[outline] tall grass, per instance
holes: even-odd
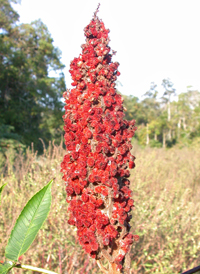
[[[131,252],[132,265],[131,274],[156,273],[165,274],[180,273],[187,269],[200,265],[200,149],[185,148],[181,149],[173,148],[169,150],[148,148],[142,149],[134,145],[133,153],[136,157],[136,168],[132,171],[131,180],[131,186],[135,203],[135,208],[133,212],[132,225],[134,233],[140,235],[140,241],[133,245]],[[49,216],[31,247],[21,259],[21,263],[28,264],[53,270],[59,273],[68,274],[72,273],[83,274],[100,273],[94,260],[90,259],[82,250],[77,241],[75,228],[67,224],[68,215],[67,210],[67,204],[65,200],[65,187],[60,174],[60,164],[65,152],[63,148],[50,143],[48,150],[44,149],[44,154],[38,157],[33,148],[28,150],[25,155],[19,154],[11,165],[8,154],[6,163],[2,170],[0,185],[8,182],[8,186],[4,190],[2,194],[2,201],[0,213],[0,260],[3,260],[4,248],[16,219],[29,198],[51,179],[55,178],[52,188],[53,201]],[[15,269],[13,273],[24,273],[24,271]]]
[[[133,267],[132,273],[180,273],[185,270],[191,268],[200,264],[200,149],[191,149],[185,148],[180,150],[176,148],[170,150],[154,149],[137,150],[135,154],[138,156],[137,165],[135,169],[132,173],[132,187],[135,199],[135,212],[134,210],[132,225],[136,228],[136,232],[140,235],[140,242],[132,249]]]

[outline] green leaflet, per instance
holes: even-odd
[[[46,219],[50,210],[51,202],[51,190],[52,180],[44,187],[31,198],[26,205],[19,216],[11,233],[5,252],[5,257],[13,261],[17,261],[19,257],[26,252],[34,240],[39,230]]]

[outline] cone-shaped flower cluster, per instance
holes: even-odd
[[[82,47],[82,54],[71,62],[70,71],[73,81],[72,85],[73,89],[64,93],[65,103],[66,102],[64,119],[65,141],[67,152],[61,165],[61,170],[64,174],[63,178],[66,183],[67,201],[69,204],[70,217],[68,223],[77,227],[77,232],[79,241],[83,248],[92,257],[98,260],[105,258],[111,263],[116,264],[118,269],[122,269],[126,255],[129,251],[131,245],[138,236],[130,234],[130,227],[129,222],[131,218],[130,213],[134,201],[131,198],[131,191],[129,187],[130,182],[127,178],[131,175],[129,169],[135,166],[134,161],[135,157],[131,155],[130,151],[132,147],[131,143],[131,139],[134,135],[135,129],[135,121],[128,121],[124,120],[124,110],[122,97],[116,93],[115,82],[119,74],[118,69],[119,63],[111,61],[112,55],[110,51],[108,34],[109,30],[105,29],[103,22],[95,14],[89,25],[84,29],[86,38],[86,42]]]

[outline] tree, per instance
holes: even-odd
[[[150,86],[150,88],[143,96],[147,97],[141,102],[143,106],[144,112],[146,115],[146,122],[147,120],[146,127],[146,144],[148,145],[150,141],[149,135],[151,131],[150,131],[151,129],[154,134],[154,139],[157,140],[157,133],[156,128],[155,128],[152,126],[157,124],[154,123],[153,125],[151,122],[151,126],[149,128],[149,123],[153,120],[155,120],[160,113],[159,107],[159,103],[157,100],[157,95],[158,93],[156,89],[157,86],[153,81]]]
[[[143,114],[144,114],[141,104],[139,103],[139,99],[136,97],[131,95],[127,96],[128,95],[123,95],[121,94],[124,100],[123,105],[124,103],[125,109],[126,107],[125,118],[128,120],[133,120],[131,119],[135,118],[137,123],[141,123],[144,122],[145,118]]]
[[[65,66],[60,62],[61,52],[53,46],[53,40],[46,26],[39,20],[35,21],[29,24],[14,25],[18,17],[11,8],[6,0],[7,4],[1,10],[1,12],[7,8],[6,14],[15,14],[6,20],[2,21],[2,29],[6,31],[0,34],[0,68],[1,72],[0,77],[0,106],[1,110],[0,117],[0,125],[5,125],[12,126],[12,132],[20,136],[23,143],[28,145],[33,141],[37,147],[39,144],[39,138],[43,138],[47,143],[50,138],[55,138],[61,134],[63,106],[61,99],[63,93],[66,89],[62,70]],[[49,70],[60,72],[59,77],[49,77]],[[8,27],[8,21],[11,24]],[[14,18],[12,22],[9,21]]]
[[[188,125],[186,124],[189,117],[190,115],[191,117],[191,110],[189,104],[188,98],[188,94],[187,92],[185,93],[181,93],[178,97],[177,107],[178,113],[178,135],[180,138],[180,134],[181,128],[182,127],[185,132]]]
[[[10,32],[12,28],[13,25],[18,21],[19,17],[18,13],[12,8],[11,3],[17,3],[17,1],[15,0],[0,0],[0,33],[5,32]]]
[[[168,115],[168,121],[172,120],[171,119],[171,114],[170,105],[171,95],[175,95],[175,89],[173,87],[174,84],[169,80],[169,78],[165,79],[164,78],[162,82],[162,86],[163,86],[165,90],[162,98],[164,103],[168,104],[167,105]]]
[[[175,95],[175,88],[173,88],[173,84],[174,85],[170,80],[168,77],[167,79],[163,79],[162,83],[162,87],[163,86],[165,90],[162,98],[163,103],[167,106],[167,120],[170,127],[169,126],[168,135],[169,140],[171,140],[171,130],[172,130],[170,125],[171,117],[171,106],[170,104],[171,100],[171,96],[174,95]]]
[[[186,118],[185,127],[190,135],[190,138],[194,138],[195,137],[200,136],[200,122],[199,124],[200,118],[200,92],[196,90],[191,90],[190,88],[187,93],[187,98],[186,100],[188,112],[185,109],[185,116]]]

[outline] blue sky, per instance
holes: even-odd
[[[163,78],[170,78],[173,83],[177,93],[186,92],[186,87],[190,85],[195,89],[200,90],[200,48],[199,29],[200,25],[199,6],[199,0],[123,0],[55,0],[21,0],[21,5],[14,5],[20,16],[20,22],[24,23],[28,23],[40,18],[47,26],[54,40],[54,45],[62,51],[62,61],[66,67],[64,71],[67,87],[70,88],[71,80],[69,69],[70,61],[81,53],[81,45],[85,41],[83,29],[90,21],[99,2],[101,3],[100,10],[98,15],[103,21],[106,27],[110,29],[111,49],[118,51],[114,60],[120,62],[119,71],[122,73],[118,79],[122,85],[117,88],[124,94],[136,96],[140,98],[150,88],[150,83],[154,81],[158,86],[158,91],[162,94],[163,90],[161,83]]]

